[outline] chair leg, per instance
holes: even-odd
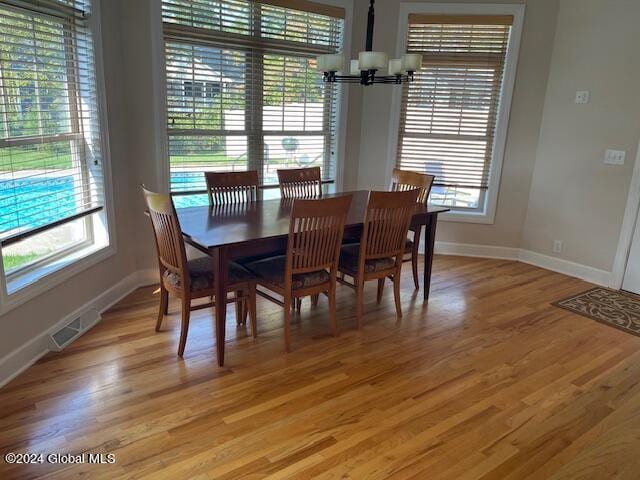
[[[284,321],[285,343],[285,351],[290,353],[290,335],[291,309],[292,303],[295,307],[295,298],[289,299],[285,297],[284,306]]]
[[[399,268],[393,276],[394,297],[397,316],[398,318],[402,318],[402,313],[400,297],[400,270]]]
[[[356,313],[358,329],[361,330],[363,326],[363,305],[364,285],[364,281],[360,281],[356,286]]]
[[[237,300],[235,303],[236,317],[236,321],[237,325],[242,325],[244,316],[243,313],[243,306],[244,302],[241,300]],[[243,293],[240,289],[235,292],[236,298],[240,298],[241,297]]]
[[[296,298],[296,309],[299,313],[301,310],[302,298]]]
[[[338,336],[337,324],[336,313],[336,284],[332,284],[328,293],[329,307],[329,314],[332,333],[333,336],[336,337]]]
[[[164,317],[167,313],[168,309],[168,291],[161,286],[160,297],[160,303],[158,316],[156,325],[155,330],[156,332],[160,331],[161,325]]]
[[[383,296],[385,282],[385,278],[380,278],[379,280],[378,278],[377,298],[377,304],[380,304]]]
[[[319,298],[319,294],[315,294],[311,296],[311,304],[313,308],[317,307]]]
[[[188,331],[189,326],[190,312],[190,305],[191,301],[190,298],[186,296],[182,298],[182,311],[181,328],[179,344],[178,353],[179,356],[182,357],[184,353]]]
[[[245,308],[245,314],[248,309],[251,323],[251,329],[253,338],[257,338],[257,328],[256,305],[256,289],[255,285],[250,285],[248,291],[247,308]],[[246,324],[246,318],[245,321]]]
[[[412,271],[413,275],[414,285],[416,290],[419,290],[420,286],[419,285],[418,264],[418,253],[417,249],[414,249],[411,254]]]

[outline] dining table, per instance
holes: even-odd
[[[211,257],[213,264],[215,296],[215,327],[217,359],[219,365],[224,366],[226,314],[226,302],[218,300],[226,298],[228,281],[228,267],[230,260],[258,258],[286,251],[289,229],[290,215],[294,199],[269,199],[249,202],[179,208],[177,212],[180,225],[186,243]],[[424,226],[423,296],[426,302],[429,297],[436,229],[438,214],[448,211],[446,207],[417,204],[411,220],[411,227]],[[362,231],[369,195],[369,190],[354,191],[325,194],[323,198],[334,196],[352,195],[352,202],[345,222],[344,237],[348,239],[357,239]]]

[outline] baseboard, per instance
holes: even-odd
[[[549,256],[528,250],[520,249],[519,261],[549,270],[582,279],[582,280],[602,286],[610,287],[612,279],[612,272],[601,270],[588,266]]]
[[[517,248],[470,244],[466,244],[447,242],[436,242],[434,253],[445,255],[455,255],[471,257],[488,258],[512,260],[518,260],[520,249]]]
[[[518,261],[580,279],[602,286],[609,287],[613,279],[612,272],[601,270],[588,266],[553,257],[528,250],[518,248],[444,242],[436,242],[434,251],[436,254],[511,260]]]
[[[32,365],[49,351],[49,337],[51,333],[56,331],[74,319],[94,308],[101,314],[136,289],[140,287],[153,284],[158,282],[158,270],[140,270],[129,275],[110,288],[60,320],[56,324],[46,331],[22,345],[0,359],[0,388],[6,384]],[[97,321],[84,330],[82,334],[86,333],[97,323]]]

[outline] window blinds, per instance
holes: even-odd
[[[314,65],[317,54],[341,51],[344,10],[304,0],[268,1],[163,0],[162,7],[164,25],[169,153],[172,192],[191,193],[205,191],[204,170],[218,171],[256,169],[263,185],[277,184],[277,168],[308,166],[321,166],[323,180],[333,180],[335,176],[335,140],[337,101],[337,86],[323,83]]]
[[[404,87],[401,111],[397,163],[400,168],[427,173],[436,176],[434,185],[486,189],[488,185],[497,115],[501,94],[507,49],[513,16],[477,16],[409,15],[407,51],[423,54],[423,67],[415,75],[415,81]]]
[[[102,163],[97,108],[93,48],[87,22],[89,11],[88,0],[43,0],[35,2],[13,0],[0,2],[0,242],[5,246],[52,227],[98,211],[103,207]]]

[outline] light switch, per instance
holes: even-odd
[[[585,104],[589,103],[590,99],[590,92],[588,91],[577,91],[575,97],[575,103],[578,104]]]
[[[610,165],[623,165],[626,157],[626,151],[620,150],[612,150],[608,149],[605,153],[604,163]]]

